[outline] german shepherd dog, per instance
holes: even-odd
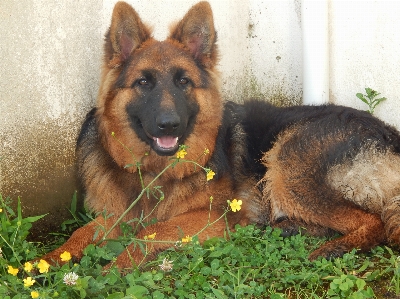
[[[88,115],[79,135],[76,152],[79,174],[86,193],[86,205],[99,214],[105,210],[108,217],[101,214],[93,221],[74,232],[66,244],[43,257],[49,261],[59,261],[61,252],[68,251],[77,258],[82,257],[82,250],[88,245],[104,237],[102,231],[94,237],[99,224],[107,229],[122,215],[125,222],[151,213],[157,219],[157,223],[141,228],[137,233],[137,239],[156,233],[156,240],[177,240],[185,236],[198,235],[200,241],[217,236],[223,236],[228,225],[222,220],[208,226],[223,214],[229,200],[238,199],[243,203],[239,212],[227,214],[229,228],[250,223],[280,227],[283,235],[294,234],[304,228],[310,235],[323,236],[336,232],[344,235],[326,243],[310,255],[311,260],[321,256],[328,258],[340,256],[354,248],[366,251],[385,240],[400,244],[400,135],[396,130],[365,112],[333,105],[278,108],[263,101],[250,100],[242,104],[222,101],[219,76],[217,69],[218,52],[211,8],[207,2],[201,2],[193,6],[181,20],[171,28],[169,37],[164,41],[157,41],[132,7],[124,2],[118,2],[113,11],[111,25],[105,38],[104,57],[97,106]],[[116,263],[119,268],[130,267],[145,258],[141,250],[130,245],[118,257]],[[127,209],[153,180],[152,186],[162,186],[163,201],[146,192],[132,209]],[[198,166],[188,163],[178,163],[158,176],[175,158],[181,145],[186,145],[186,160],[195,160]],[[152,243],[151,255],[169,247],[164,243]],[[116,238],[121,232],[117,225],[106,238]],[[203,169],[211,169],[216,175],[208,180]]]

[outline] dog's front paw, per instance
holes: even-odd
[[[279,219],[273,226],[273,228],[277,228],[282,230],[281,235],[282,237],[286,237],[293,236],[298,234],[300,230],[299,224],[295,222],[288,219]]]
[[[332,244],[328,243],[313,251],[308,257],[310,261],[314,261],[318,259],[320,257],[324,258],[328,260],[332,260],[336,258],[341,257],[347,252],[349,251],[346,247],[339,244]]]

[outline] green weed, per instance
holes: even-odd
[[[361,93],[357,93],[356,96],[362,101],[369,106],[367,112],[373,114],[376,107],[376,106],[386,99],[385,97],[377,98],[376,97],[381,94],[370,88],[365,88],[366,93],[365,95]]]
[[[3,198],[1,194],[0,195],[0,247],[2,251],[2,257],[8,260],[11,265],[16,266],[21,265],[21,260],[28,260],[34,258],[37,254],[35,247],[30,243],[26,241],[26,239],[32,226],[32,223],[44,217],[45,215],[23,218],[21,204],[19,197],[17,204],[17,212],[10,208],[11,200],[10,198]]]

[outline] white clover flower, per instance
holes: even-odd
[[[173,267],[173,261],[170,261],[166,258],[164,258],[162,264],[159,265],[160,269],[165,272],[167,272],[172,271]]]
[[[63,280],[66,285],[75,285],[77,280],[80,277],[74,272],[70,272],[65,274]]]

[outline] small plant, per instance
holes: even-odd
[[[75,191],[73,195],[69,211],[72,217],[72,219],[68,219],[61,223],[61,229],[62,231],[70,234],[71,233],[78,228],[88,223],[94,219],[93,215],[88,211],[87,212],[85,207],[85,214],[81,212],[78,211],[78,200],[77,191]]]
[[[385,254],[385,252],[380,252],[382,253],[377,252],[376,256],[380,258],[380,262],[384,262],[389,264],[391,266],[389,266],[380,273],[381,277],[382,276],[388,275],[390,277],[390,281],[388,289],[390,294],[394,294],[397,299],[400,295],[400,256],[394,252],[391,248],[387,247],[385,247],[385,248],[389,255]]]
[[[393,256],[392,255],[391,261],[393,264],[393,274],[394,274],[391,280],[391,285],[397,297],[398,296],[400,295],[400,256],[397,256],[397,258]]]
[[[374,297],[374,293],[370,287],[365,289],[366,284],[365,280],[352,275],[341,274],[340,277],[334,278],[330,284],[330,288],[328,291],[328,295],[333,296],[330,298],[350,298],[355,299],[372,298]]]
[[[2,255],[0,257],[6,259],[14,266],[20,266],[22,260],[33,259],[37,254],[36,246],[32,243],[27,241],[26,239],[32,226],[32,223],[44,217],[45,215],[23,218],[21,204],[19,197],[17,204],[17,213],[10,206],[12,202],[10,198],[3,198],[0,193],[0,247]]]
[[[386,99],[385,97],[377,98],[376,97],[381,94],[370,88],[365,88],[366,94],[367,95],[365,95],[361,93],[357,93],[356,96],[362,101],[369,106],[367,112],[373,114],[376,107],[376,106]]]

